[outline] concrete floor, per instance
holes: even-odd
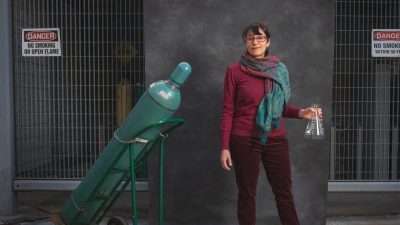
[[[0,217],[0,225],[54,225],[49,218],[49,213],[52,214],[60,213],[65,203],[70,196],[71,192],[65,191],[36,191],[34,192],[18,192],[17,196],[18,200],[18,215],[11,217]],[[124,192],[108,212],[104,221],[113,217],[121,217],[132,224],[131,215],[131,196],[129,192]],[[148,225],[148,217],[147,213],[148,203],[148,199],[147,192],[137,192],[137,204],[139,223],[141,225]]]
[[[340,217],[332,217],[327,219],[326,225],[400,225],[400,216],[398,215],[389,215],[387,216],[360,216]]]
[[[328,193],[327,200],[327,216],[372,216],[395,215],[400,215],[400,189],[399,192],[358,192]]]
[[[400,225],[400,192],[368,192],[355,193],[328,193],[327,225]],[[0,217],[0,224],[31,225],[54,225],[48,218],[48,214],[36,208],[38,207],[45,211],[52,213],[59,213],[62,209],[63,205],[70,196],[70,192],[36,192],[18,192],[19,205],[18,210],[19,216],[10,218]],[[109,212],[107,216],[119,216],[129,220],[131,213],[130,193],[126,192],[120,198],[114,205]],[[147,192],[140,192],[137,194],[138,202],[138,209],[140,225],[148,225],[147,218],[148,199]]]
[[[326,225],[400,225],[400,192],[362,192],[358,193],[352,192],[344,193],[328,193],[327,204],[327,220]]]

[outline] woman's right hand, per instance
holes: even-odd
[[[302,109],[299,112],[299,117],[303,119],[310,120],[312,120],[316,112],[317,112],[321,120],[322,118],[323,120],[323,113],[321,108],[317,108],[309,107],[310,108]]]
[[[221,164],[223,169],[227,171],[230,171],[230,167],[232,166],[232,162],[230,153],[229,149],[223,149],[221,152],[221,159],[220,157]]]

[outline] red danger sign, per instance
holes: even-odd
[[[58,35],[57,36],[57,31],[33,31],[29,32],[25,32],[24,37],[25,41],[30,42],[42,42],[57,41]]]
[[[21,34],[22,44],[22,56],[29,57],[43,57],[62,56],[61,45],[61,36],[59,28],[27,28],[22,30]]]
[[[399,58],[400,56],[400,29],[372,29],[371,36],[371,53],[372,57],[392,57]]]
[[[400,41],[400,31],[375,31],[373,35],[374,40],[377,41]]]

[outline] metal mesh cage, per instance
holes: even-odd
[[[336,0],[335,48],[334,65],[332,139],[330,180],[343,180],[372,181],[399,180],[398,137],[399,118],[400,108],[399,104],[400,88],[400,61],[399,57],[390,57],[376,58],[371,56],[371,35],[372,29],[400,29],[400,1],[388,0]]]
[[[13,0],[14,22],[14,62],[16,149],[17,178],[42,179],[79,179],[83,177],[112,136],[114,131],[144,90],[143,8],[141,0]],[[22,57],[21,30],[28,28],[59,28],[62,56],[56,57]]]

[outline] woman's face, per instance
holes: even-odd
[[[249,54],[256,58],[263,58],[265,55],[266,50],[269,46],[270,44],[270,40],[266,35],[262,29],[259,29],[259,31],[260,35],[254,34],[254,33],[250,31],[247,35],[245,39],[246,48]]]

